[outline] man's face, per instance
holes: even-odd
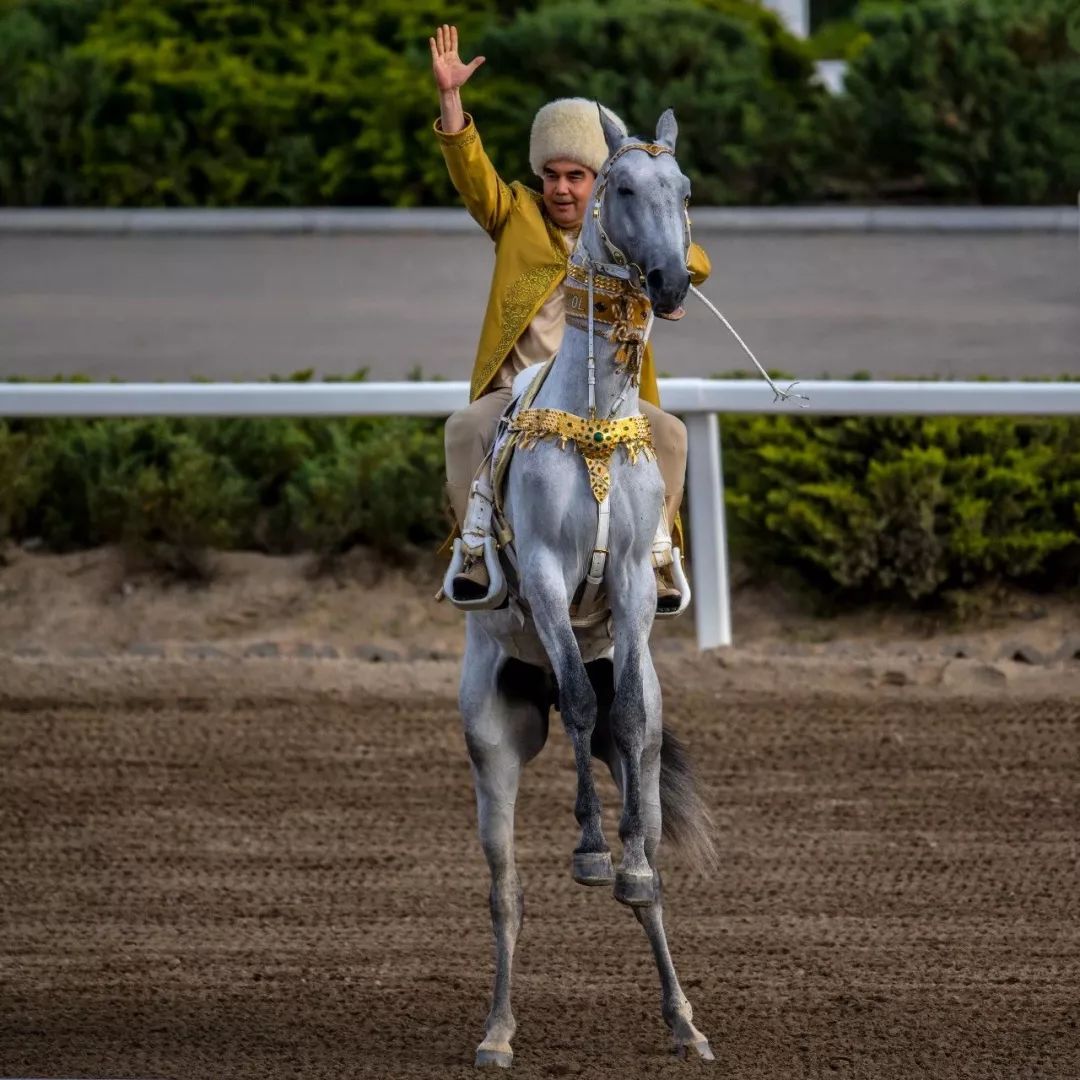
[[[580,227],[584,219],[586,208],[596,174],[589,168],[579,163],[567,160],[554,160],[545,164],[543,172],[543,202],[550,218],[561,228],[573,228]]]

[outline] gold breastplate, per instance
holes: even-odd
[[[602,502],[610,490],[610,459],[619,446],[624,446],[629,463],[635,463],[639,455],[648,460],[656,460],[648,419],[641,414],[620,419],[589,419],[554,409],[529,409],[518,413],[510,423],[510,431],[519,433],[518,444],[521,449],[531,449],[542,439],[549,437],[558,438],[562,449],[572,441],[584,459],[588,470],[591,488],[597,502]]]

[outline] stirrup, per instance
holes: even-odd
[[[443,582],[444,597],[460,610],[466,611],[487,610],[500,607],[507,596],[507,587],[493,537],[485,536],[483,543],[483,557],[490,583],[488,592],[485,596],[469,600],[455,598],[453,590],[453,580],[463,569],[467,553],[460,537],[454,540],[452,557]]]
[[[672,547],[672,560],[669,565],[674,585],[680,595],[680,604],[676,609],[669,611],[656,611],[655,618],[674,618],[680,615],[685,611],[691,600],[691,591],[683,569],[680,548]]]

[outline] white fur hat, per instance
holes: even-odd
[[[608,156],[608,149],[597,111],[597,102],[583,98],[562,98],[549,102],[538,111],[533,121],[530,142],[530,165],[536,176],[542,176],[544,164],[554,160],[565,159],[581,163],[597,174]],[[621,119],[609,109],[602,106],[608,116],[625,136],[628,131]]]

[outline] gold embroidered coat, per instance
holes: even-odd
[[[559,229],[544,213],[541,195],[517,181],[508,185],[500,178],[483,147],[472,116],[466,112],[464,129],[454,134],[443,133],[438,119],[433,126],[452,180],[472,217],[482,226],[496,244],[496,259],[490,293],[471,380],[470,401],[483,395],[516,341],[548,298],[566,277],[567,254]],[[640,379],[639,397],[659,407],[659,398],[651,343],[645,350]],[[692,243],[687,261],[692,281],[696,286],[707,278],[712,266],[702,247]]]

